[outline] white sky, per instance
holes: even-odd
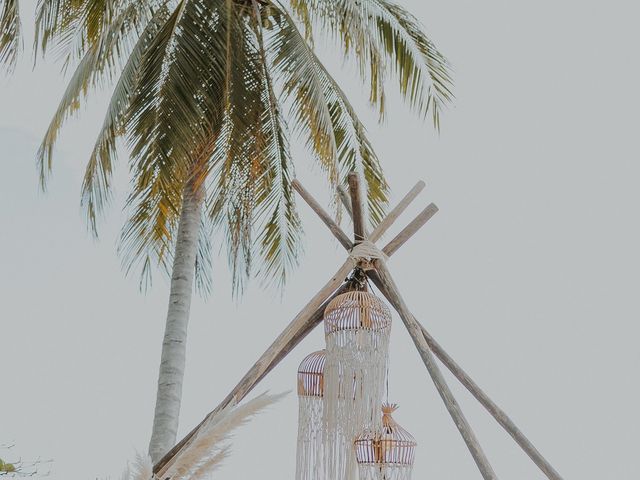
[[[541,0],[537,2],[409,0],[400,2],[416,14],[455,67],[457,102],[444,116],[441,136],[417,119],[391,94],[387,124],[379,126],[351,72],[333,58],[330,65],[363,114],[397,200],[421,177],[429,187],[396,228],[405,224],[430,201],[436,202],[442,211],[389,262],[411,308],[438,340],[515,421],[566,479],[639,479],[640,415],[638,297],[640,263],[638,135],[640,103],[638,7],[631,1]],[[127,179],[124,157],[116,177],[117,197],[104,222],[100,242],[89,237],[78,208],[82,169],[102,118],[106,92],[64,131],[49,192],[39,194],[33,154],[65,85],[54,66],[44,64],[33,73],[27,60],[12,79],[0,81],[0,203],[3,207],[0,247],[1,348],[0,443],[15,442],[12,455],[53,458],[51,480],[117,477],[136,450],[145,452],[150,432],[168,285],[158,275],[152,292],[139,294],[136,278],[124,278],[115,249]],[[252,287],[240,305],[231,299],[225,259],[215,261],[215,294],[207,300],[194,299],[180,433],[189,431],[228,391],[344,258],[344,252],[303,203],[298,203],[306,228],[306,256],[282,298]],[[391,399],[401,405],[396,419],[419,440],[414,478],[461,479],[481,478],[397,317],[391,347]],[[294,393],[237,434],[232,455],[215,478],[294,478],[297,401]],[[542,474],[451,376],[447,376],[499,476],[504,479],[542,479]],[[319,328],[255,390],[294,390],[296,365],[308,353],[324,345]],[[305,151],[297,149],[298,175],[311,191],[326,199],[326,192]],[[23,2],[27,36],[32,2]]]

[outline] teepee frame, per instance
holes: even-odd
[[[373,269],[366,270],[367,276],[398,313],[409,333],[446,407],[469,450],[484,480],[494,480],[498,478],[489,462],[472,429],[450,389],[436,361],[436,356],[509,434],[546,476],[550,480],[562,480],[561,476],[534,446],[507,415],[469,376],[438,343],[411,313],[385,263],[379,260],[373,260]],[[239,402],[310,332],[321,322],[326,305],[336,296],[348,290],[344,280],[354,267],[353,259],[348,258],[335,274],[305,306],[269,347],[222,402],[211,412],[154,466],[153,472],[161,479],[170,466],[209,418],[227,406]],[[364,240],[374,243],[379,240],[424,188],[425,183],[420,180],[370,233],[366,231],[363,205],[358,175],[353,173],[348,176],[349,192],[341,190],[340,196],[353,221],[354,229],[353,242],[297,179],[293,181],[293,187],[320,218],[343,247],[349,252],[356,245]],[[390,257],[400,248],[439,210],[432,202],[381,250]]]

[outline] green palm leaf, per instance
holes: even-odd
[[[361,76],[369,81],[371,102],[379,106],[381,115],[384,114],[384,80],[389,71],[397,78],[400,91],[409,104],[422,115],[431,114],[435,128],[439,128],[441,110],[453,97],[450,67],[446,59],[437,49],[434,44],[423,32],[417,20],[403,8],[387,0],[371,0],[359,2],[348,0],[292,0],[296,12],[300,11],[300,4],[305,3],[305,10],[327,33],[340,41],[345,55],[356,59]]]
[[[4,0],[0,5],[0,65],[4,65],[10,73],[15,67],[22,43],[21,36],[21,24],[18,0]]]
[[[348,172],[355,171],[363,176],[368,193],[368,202],[371,220],[374,224],[380,221],[388,201],[388,188],[379,162],[366,135],[366,131],[344,93],[322,64],[300,33],[290,16],[283,12],[282,20],[270,46],[275,56],[274,63],[284,85],[284,97],[292,102],[292,116],[299,125],[300,131],[309,138],[307,143],[313,146],[315,139],[325,134],[317,132],[319,123],[298,113],[316,110],[322,115],[326,114],[331,142],[334,147],[332,162],[336,165],[336,182],[333,186],[340,184],[346,185]],[[308,94],[309,89],[317,89],[312,96]]]

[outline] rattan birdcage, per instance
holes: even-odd
[[[326,350],[320,350],[310,354],[302,360],[297,373],[297,390],[299,396],[309,396],[322,397],[324,392],[324,371],[326,356]]]
[[[351,291],[338,296],[329,303],[324,314],[325,335],[327,350],[325,370],[324,414],[326,466],[327,478],[354,479],[357,474],[353,442],[357,434],[365,427],[374,429],[380,426],[379,407],[381,403],[386,376],[391,318],[390,310],[377,296],[364,291]]]
[[[298,369],[297,376],[297,387],[299,402],[298,434],[296,460],[296,480],[325,480],[323,472],[324,450],[323,417],[324,373],[326,355],[324,349],[312,353],[303,359]]]
[[[378,429],[366,429],[354,440],[355,453],[359,471],[359,480],[409,480],[414,462],[417,443],[412,435],[405,430],[393,419],[391,414],[398,408],[396,404],[384,404],[382,408],[382,426]]]
[[[355,290],[347,292],[336,297],[327,306],[324,313],[325,336],[341,331],[359,330],[382,331],[391,327],[391,314],[389,309],[385,303],[378,297],[368,292]]]

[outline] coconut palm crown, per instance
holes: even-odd
[[[53,54],[74,71],[37,154],[43,187],[51,170],[54,146],[65,121],[75,113],[92,89],[115,84],[105,117],[87,165],[82,188],[82,205],[93,232],[110,196],[119,139],[123,139],[128,151],[131,182],[127,204],[128,220],[123,229],[120,248],[127,270],[139,264],[146,280],[154,264],[171,270],[171,287],[161,360],[150,454],[155,462],[175,443],[186,355],[186,336],[193,282],[208,289],[210,262],[210,231],[223,231],[236,291],[240,291],[251,274],[283,285],[298,256],[302,234],[291,185],[294,174],[289,145],[292,134],[306,143],[335,193],[350,171],[357,171],[365,183],[370,222],[379,222],[387,202],[388,189],[380,165],[362,125],[341,88],[323,66],[313,50],[314,33],[318,31],[339,44],[345,59],[354,62],[370,93],[370,102],[384,115],[386,77],[394,79],[407,103],[423,117],[430,116],[438,129],[441,109],[452,97],[448,63],[422,31],[418,21],[403,8],[387,0],[291,0],[287,5],[277,0],[39,0],[36,16],[36,50],[43,55]],[[19,46],[19,18],[15,1],[5,2],[0,33],[0,61],[13,66]]]
[[[168,266],[180,214],[183,190],[187,182],[204,196],[203,224],[211,222],[224,229],[237,287],[250,272],[254,253],[261,257],[259,272],[265,278],[283,281],[296,259],[301,229],[290,184],[294,172],[289,151],[290,130],[304,138],[333,188],[345,181],[347,172],[358,171],[366,181],[371,220],[379,220],[387,200],[387,188],[379,163],[362,126],[343,91],[319,61],[312,47],[313,33],[317,29],[339,41],[346,58],[354,60],[370,90],[370,100],[383,114],[385,77],[394,76],[405,99],[422,115],[430,114],[437,127],[442,106],[451,99],[449,65],[408,12],[387,0],[292,0],[289,5],[267,0],[195,0],[167,1],[97,0],[41,0],[38,8],[36,42],[44,54],[50,49],[64,56],[65,66],[79,62],[38,153],[43,183],[52,165],[53,147],[63,124],[92,88],[116,80],[110,105],[86,168],[82,205],[95,232],[97,218],[109,199],[112,172],[116,158],[116,138],[123,137],[128,145],[132,182],[128,205],[132,215],[123,231],[122,249],[128,267],[140,261],[146,274],[153,263]],[[207,265],[207,240],[202,238],[198,266]]]

